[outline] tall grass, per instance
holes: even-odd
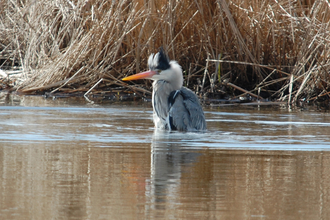
[[[150,53],[156,52],[161,45],[167,50],[171,59],[176,59],[183,66],[187,86],[201,93],[210,93],[219,94],[223,92],[235,94],[239,91],[227,85],[233,85],[255,94],[260,93],[265,97],[294,102],[302,98],[311,100],[321,97],[328,98],[330,94],[330,26],[330,3],[325,0],[265,0],[206,0],[170,1],[142,0],[89,0],[26,1],[2,0],[0,12],[0,69],[7,70],[20,67],[20,76],[14,88],[23,92],[65,91],[69,92],[86,91],[93,87],[99,80],[103,79],[98,88],[124,87],[128,84],[119,81],[122,77],[146,69],[146,61]],[[151,86],[147,81],[142,89]]]

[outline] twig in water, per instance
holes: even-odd
[[[103,78],[101,78],[96,84],[87,91],[84,95],[85,98],[88,98],[86,97],[90,92],[90,91],[94,89],[101,81],[102,83]]]
[[[221,65],[219,61],[217,64],[217,71],[216,71],[218,75],[219,84],[221,81]],[[221,60],[222,54],[219,54],[218,56],[218,60]]]
[[[294,101],[297,101],[297,99],[300,93],[303,89],[305,86],[305,85],[307,82],[312,72],[313,71],[309,71],[308,75],[306,76],[305,77],[298,90],[294,98]]]
[[[189,69],[188,73],[186,86],[188,87],[189,85],[189,81],[191,73],[191,62],[189,65]]]
[[[231,83],[226,83],[224,84],[230,86],[234,88],[250,95],[258,99],[263,99],[259,96],[254,94],[253,93],[246,90],[238,86]]]
[[[60,86],[49,93],[53,93],[63,87],[71,80],[84,68],[84,66],[82,67],[71,77],[69,79],[65,81],[65,83]]]
[[[216,65],[215,73],[214,73],[212,78],[211,81],[211,91],[213,94],[214,90],[215,84],[217,76],[218,76],[219,82],[221,82],[220,67],[220,62],[216,62],[215,66]],[[218,56],[218,60],[222,59],[221,58],[221,55],[223,54],[219,54]]]
[[[315,96],[307,100],[307,101],[311,101],[316,100],[316,99],[330,94],[330,90],[329,92],[326,92],[326,93]]]
[[[202,80],[201,92],[204,93],[204,86],[206,78],[206,75],[208,71],[209,59],[209,55],[208,53],[208,57],[206,61],[207,61],[206,64],[204,72],[203,81]]]
[[[294,78],[293,74],[291,74],[289,86],[289,94],[288,105],[290,105],[291,104],[292,92]]]

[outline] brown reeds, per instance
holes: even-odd
[[[85,93],[95,86],[100,90],[112,88],[127,88],[142,91],[151,85],[147,81],[145,85],[131,86],[119,80],[125,76],[146,69],[146,61],[150,53],[156,52],[161,45],[168,51],[170,58],[178,60],[183,68],[187,84],[201,94],[219,94],[240,95],[244,90],[248,94],[285,101],[295,102],[301,99],[314,100],[320,97],[329,99],[330,83],[330,5],[328,1],[282,0],[251,1],[243,0],[190,0],[186,1],[124,0],[111,1],[103,0],[85,0],[27,1],[2,0],[0,12],[0,69],[5,72],[0,78],[7,79],[14,89],[27,93],[44,92],[75,92],[80,91]]]

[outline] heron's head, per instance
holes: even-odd
[[[162,47],[159,52],[155,54],[151,54],[148,59],[148,61],[149,71],[143,72],[121,79],[125,81],[141,79],[162,80],[167,82],[171,84],[176,88],[174,89],[179,89],[182,87],[183,81],[182,69],[180,65],[175,61],[170,61],[164,51]]]

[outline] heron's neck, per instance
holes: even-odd
[[[153,88],[152,101],[154,112],[161,118],[166,118],[169,110],[168,99],[169,96],[172,91],[180,89],[177,85],[174,85],[163,80],[157,80],[153,82]]]
[[[163,80],[157,80],[153,82],[153,93],[157,95],[163,101],[167,100],[169,95],[172,91],[181,89],[182,85],[176,85]]]

